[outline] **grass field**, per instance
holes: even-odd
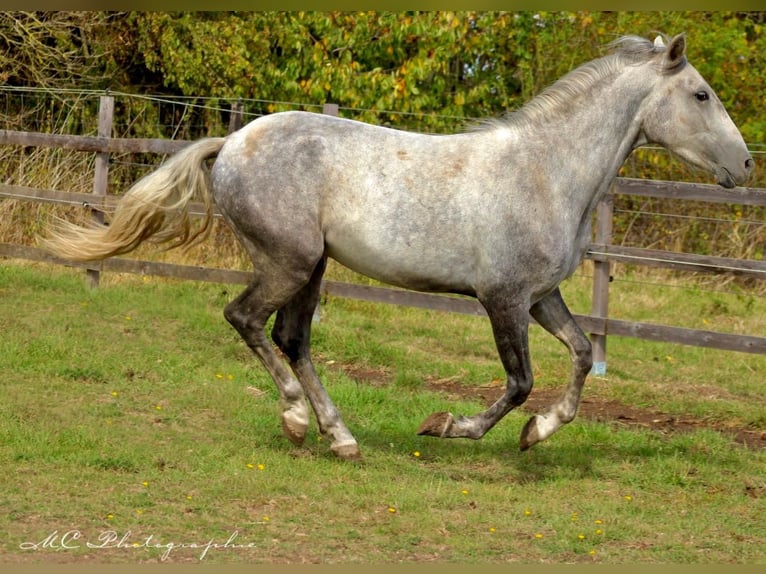
[[[359,464],[335,460],[313,423],[304,447],[294,447],[281,435],[276,390],[267,375],[222,316],[222,308],[242,287],[107,276],[98,290],[87,290],[81,273],[60,268],[3,261],[0,267],[0,464],[5,478],[0,493],[0,562],[394,563],[399,562],[506,563],[766,563],[766,450],[742,447],[724,433],[708,429],[670,434],[580,418],[528,452],[518,452],[518,434],[530,413],[513,412],[479,442],[449,441],[415,435],[419,422],[436,409],[471,414],[485,405],[426,390],[440,381],[476,386],[497,384],[503,375],[485,319],[331,298],[324,303],[313,333],[317,368],[364,453]],[[584,395],[766,432],[764,401],[766,357],[610,337],[608,377],[589,379]],[[729,297],[695,289],[671,289],[649,296],[637,282],[615,293],[612,306],[621,317],[763,334],[766,308],[763,298]],[[556,341],[533,326],[531,344],[537,392],[563,387],[568,373],[566,353]],[[575,311],[588,312],[587,289],[575,278],[564,287]]]

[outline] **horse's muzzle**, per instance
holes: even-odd
[[[717,180],[718,184],[725,188],[730,189],[743,184],[749,179],[754,167],[755,163],[752,157],[747,157],[743,163],[742,169],[730,170],[723,166],[719,167],[716,171]]]

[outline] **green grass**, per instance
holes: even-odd
[[[108,276],[99,290],[86,290],[81,273],[59,268],[3,262],[0,268],[0,462],[5,476],[0,494],[0,562],[199,562],[208,541],[220,546],[207,549],[204,562],[335,563],[449,562],[756,563],[766,563],[766,453],[737,445],[725,435],[709,430],[672,435],[577,419],[548,440],[521,454],[517,438],[528,414],[513,412],[479,442],[451,441],[415,436],[419,422],[436,409],[470,414],[484,407],[422,390],[425,380],[452,378],[471,385],[487,384],[502,375],[487,322],[477,318],[329,298],[313,331],[317,368],[362,449],[362,463],[335,460],[313,424],[302,448],[293,447],[280,433],[276,389],[221,314],[222,308],[241,287]],[[766,429],[763,410],[764,357],[615,338],[609,338],[609,377],[589,380],[585,396],[618,399],[628,404]],[[569,373],[565,349],[538,328],[531,329],[531,347],[538,388],[561,388]],[[710,304],[705,294],[669,289],[666,314],[689,315]],[[749,328],[764,316],[760,299],[744,310],[730,302],[726,318]],[[575,310],[587,304],[587,293],[576,279],[564,287]],[[380,373],[374,385],[345,375],[339,364]],[[22,550],[23,543],[39,543],[38,550]]]

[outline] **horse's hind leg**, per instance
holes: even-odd
[[[321,432],[331,438],[330,448],[338,457],[346,459],[356,459],[361,457],[357,442],[343,422],[338,411],[320,381],[316,372],[310,356],[310,336],[312,318],[320,296],[321,279],[326,265],[326,258],[323,258],[316,267],[310,281],[286,304],[279,309],[272,333],[272,338],[289,360],[292,368],[302,385],[316,415]]]
[[[533,416],[521,431],[520,446],[523,451],[548,437],[560,427],[574,419],[576,414],[586,377],[592,366],[591,343],[577,324],[566,306],[558,289],[533,306],[530,312],[540,325],[566,345],[569,351],[573,366],[570,380],[563,396],[543,414]]]
[[[282,279],[269,281],[266,276],[255,279],[237,298],[227,305],[224,312],[225,317],[261,361],[278,388],[282,412],[282,427],[285,434],[294,444],[299,445],[303,443],[309,422],[309,414],[302,387],[284,363],[278,356],[265,334],[264,329],[267,321],[279,305],[273,302],[287,299],[292,293],[285,294]],[[277,289],[273,286],[277,283],[281,284]],[[296,285],[295,290],[301,288]]]

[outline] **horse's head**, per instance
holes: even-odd
[[[722,187],[731,188],[745,183],[755,164],[740,133],[717,96],[695,68],[687,63],[685,53],[686,46],[684,33],[672,38],[666,46],[660,37],[654,42],[653,51],[658,52],[655,61],[660,77],[653,92],[645,102],[645,112],[642,116],[642,135],[640,143],[657,143],[667,148],[691,164],[714,174]]]

